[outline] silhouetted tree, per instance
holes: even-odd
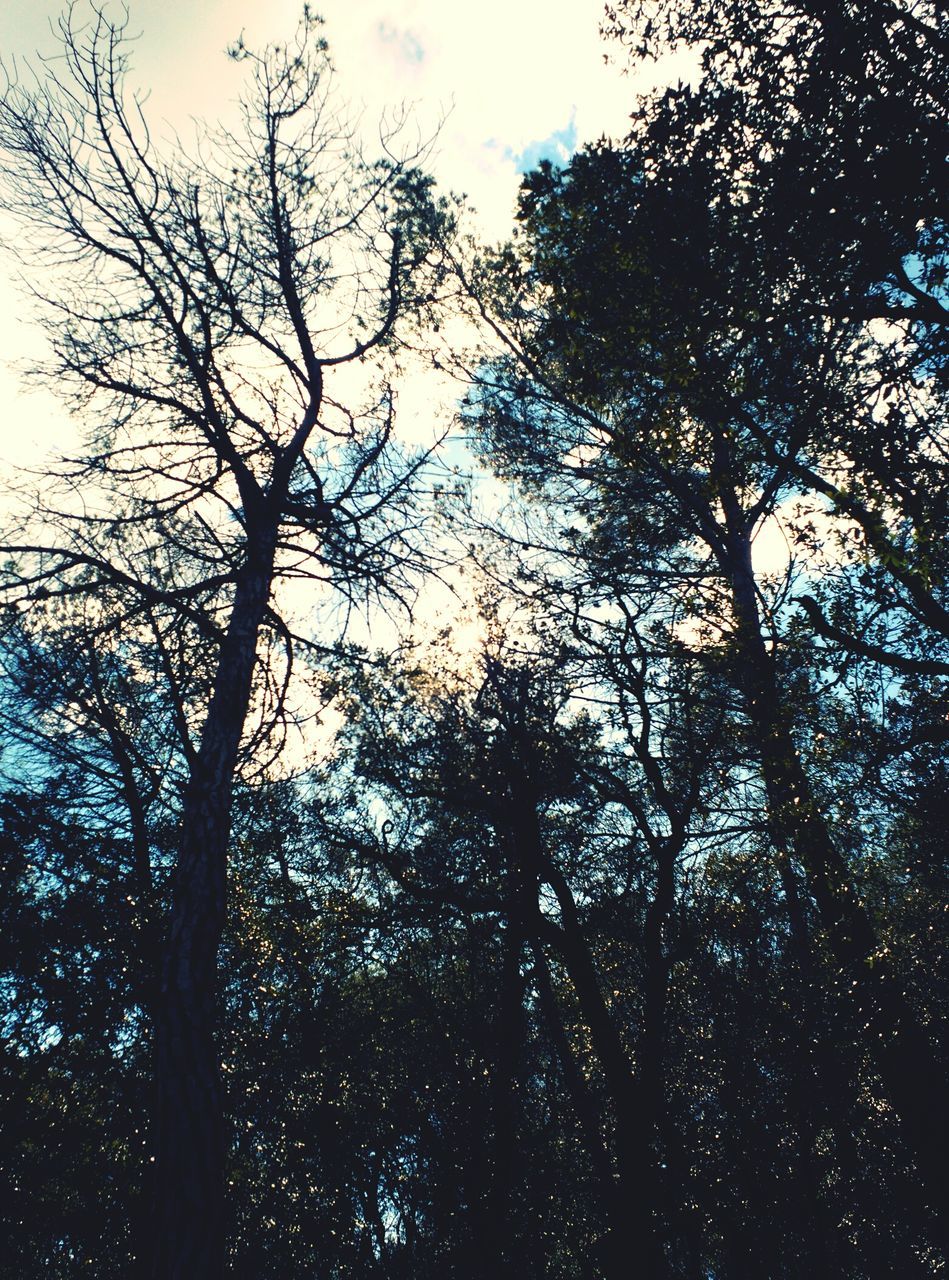
[[[365,160],[331,90],[329,62],[318,22],[307,10],[295,40],[257,55],[238,42],[231,55],[250,72],[240,127],[201,138],[197,158],[156,153],[138,102],[125,95],[122,29],[95,8],[86,27],[72,8],[62,23],[63,58],[47,64],[35,84],[9,84],[0,105],[5,207],[22,220],[24,252],[41,272],[51,356],[45,375],[90,428],[85,451],[52,473],[19,531],[7,536],[6,599],[31,615],[26,626],[62,625],[71,642],[88,651],[100,636],[148,634],[158,644],[187,774],[180,800],[180,832],[155,1016],[157,1107],[156,1275],[220,1275],[223,1267],[223,1160],[226,1146],[216,1030],[216,954],[225,916],[227,854],[232,790],[242,751],[275,749],[297,640],[280,614],[274,585],[288,577],[329,583],[350,595],[399,587],[422,557],[412,544],[415,462],[398,460],[390,447],[394,397],[384,377],[364,393],[366,406],[338,404],[326,386],[334,368],[382,356],[433,288],[433,235],[447,217],[392,135],[380,161]],[[200,653],[200,687],[186,674]]]

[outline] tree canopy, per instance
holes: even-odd
[[[436,192],[423,147],[387,132],[378,158],[366,155],[334,85],[321,21],[307,11],[291,44],[230,52],[247,73],[240,124],[162,154],[125,86],[124,32],[102,12],[63,19],[63,58],[0,98],[0,201],[24,226],[21,248],[46,309],[50,380],[85,427],[84,442],[8,520],[3,545],[0,1031],[5,1251],[0,1275],[565,1280],[932,1277],[947,1264],[946,952],[949,599],[946,555],[946,21],[935,5],[741,1],[723,13],[702,0],[613,4],[603,18],[613,57],[638,61],[689,44],[701,55],[694,81],[631,100],[630,131],[525,174],[508,242],[483,246],[466,232],[462,202]],[[399,434],[398,387],[426,363],[460,379],[455,422],[414,451]],[[476,640],[426,607],[427,591],[468,596]],[[409,625],[377,625],[388,599]]]

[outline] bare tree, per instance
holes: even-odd
[[[216,1277],[224,1271],[224,1101],[216,1043],[216,959],[225,910],[232,786],[243,756],[279,742],[291,664],[301,641],[278,610],[277,581],[305,577],[353,594],[404,588],[422,559],[417,542],[419,457],[407,459],[393,447],[394,394],[384,374],[387,355],[432,302],[441,277],[437,249],[451,217],[417,167],[425,147],[402,145],[398,128],[383,132],[381,160],[364,159],[353,127],[337,109],[320,21],[306,9],[294,42],[255,53],[239,42],[229,53],[250,72],[238,127],[202,135],[192,156],[179,144],[164,158],[149,135],[140,99],[126,94],[124,28],[96,7],[85,24],[72,7],[61,22],[62,57],[43,66],[30,83],[8,81],[0,105],[4,208],[20,219],[21,244],[43,311],[51,355],[43,373],[88,428],[84,448],[48,471],[35,500],[5,541],[4,592],[18,624],[81,630],[86,652],[105,636],[147,637],[166,684],[183,767],[180,830],[154,1015],[157,1084],[155,1274],[162,1277]],[[369,370],[358,405],[331,395],[332,370],[360,362]]]

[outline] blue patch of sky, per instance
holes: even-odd
[[[421,63],[425,57],[425,50],[418,38],[410,31],[406,29],[401,29],[390,23],[383,21],[379,21],[377,29],[380,40],[385,44],[391,47],[405,61],[416,64]]]
[[[902,265],[909,282],[932,298],[944,308],[949,307],[949,254],[924,252],[912,253],[904,257]],[[901,290],[906,301],[911,303],[914,299],[912,295]]]
[[[573,110],[566,125],[545,138],[531,142],[520,152],[516,152],[510,147],[505,148],[505,157],[513,160],[519,172],[528,173],[537,167],[542,160],[548,160],[554,164],[561,165],[567,163],[576,150],[577,144],[576,112]]]

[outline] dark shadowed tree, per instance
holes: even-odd
[[[293,41],[256,54],[240,43],[230,52],[249,74],[238,125],[161,156],[148,133],[140,101],[126,94],[123,30],[96,8],[84,26],[73,8],[62,22],[62,55],[31,82],[8,83],[0,105],[4,207],[21,220],[22,246],[43,311],[51,355],[43,372],[87,428],[78,454],[53,468],[6,543],[5,598],[30,630],[59,627],[76,646],[154,644],[184,768],[171,893],[155,1006],[157,1204],[154,1272],[163,1277],[219,1276],[224,1266],[223,1161],[227,1144],[216,1034],[216,956],[224,918],[232,787],[242,761],[278,750],[292,663],[301,643],[281,616],[274,586],[287,578],[329,584],[350,597],[404,586],[421,557],[411,536],[418,521],[414,481],[422,461],[401,459],[392,447],[394,396],[383,370],[386,354],[438,285],[433,243],[448,217],[413,164],[420,150],[391,133],[382,139],[382,159],[366,160],[331,88],[331,70],[319,22],[308,10]],[[361,388],[344,405],[332,393],[333,370],[358,363],[368,371]]]
[[[923,94],[911,156],[911,206],[864,197],[852,156],[830,205],[827,170],[815,170],[814,219],[789,223],[791,171],[831,118],[832,99],[815,91],[808,65],[799,82],[811,85],[776,122],[760,79],[741,97],[742,83],[678,90],[645,105],[624,147],[601,144],[577,155],[563,171],[544,164],[524,181],[520,240],[497,256],[491,285],[472,290],[507,353],[483,368],[469,404],[495,468],[566,512],[560,545],[586,579],[621,582],[636,608],[642,582],[667,581],[680,597],[680,617],[706,629],[703,644],[711,661],[717,635],[722,670],[737,694],[735,731],[752,745],[769,835],[801,947],[828,946],[840,973],[826,980],[851,992],[879,1071],[935,1210],[945,1202],[941,1154],[946,1117],[938,1032],[914,1006],[869,908],[861,848],[852,844],[799,741],[805,698],[814,696],[828,648],[788,643],[787,583],[769,586],[753,561],[752,544],[761,527],[801,495],[856,524],[863,557],[875,570],[860,578],[858,556],[839,550],[840,575],[853,587],[886,585],[891,642],[873,645],[828,622],[812,596],[803,603],[825,642],[909,673],[945,675],[946,581],[927,530],[945,523],[945,396],[938,367],[939,299],[914,286],[912,275],[939,283],[939,221],[932,212],[935,175],[931,152],[941,129]],[[873,112],[883,87],[872,78],[844,87],[852,116],[870,119],[859,141],[882,166],[886,111]],[[797,910],[798,879],[817,908],[817,929]],[[791,84],[800,47],[791,40],[780,69]],[[842,240],[829,234],[840,211],[848,218]],[[755,67],[755,52],[736,36],[735,48]],[[793,532],[803,546],[814,536],[801,520]],[[873,327],[882,318],[894,321],[896,336]]]

